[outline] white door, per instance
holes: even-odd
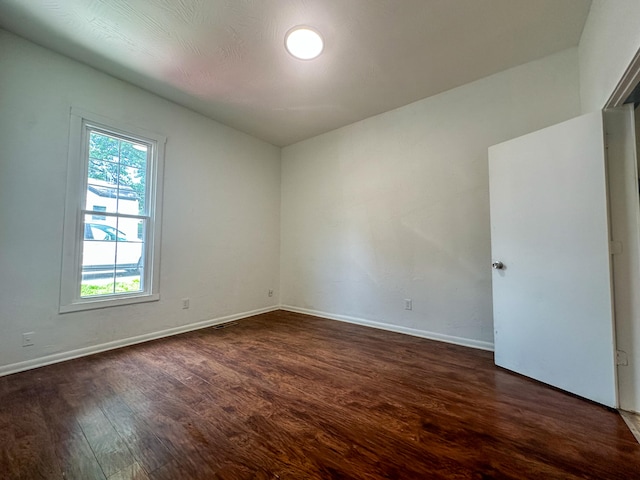
[[[502,262],[503,266],[494,264],[493,290],[495,361],[497,365],[608,406],[617,407],[617,396],[607,201],[607,186],[603,113],[597,111],[489,148],[491,239],[493,262]]]

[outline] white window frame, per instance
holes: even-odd
[[[159,300],[160,252],[162,193],[166,137],[134,126],[72,107],[70,113],[69,151],[68,160],[66,202],[65,207],[59,312],[63,313],[155,301]],[[80,289],[82,274],[82,250],[84,238],[83,218],[85,214],[88,164],[87,135],[90,126],[116,135],[151,145],[151,151],[148,157],[150,164],[147,175],[147,202],[149,213],[145,235],[145,253],[142,283],[144,290],[139,292],[130,292],[90,297],[80,297]]]

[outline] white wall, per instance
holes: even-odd
[[[580,85],[582,112],[585,113],[602,109],[613,92],[640,46],[640,0],[593,0],[592,6],[583,31],[579,45]]]
[[[577,49],[570,49],[282,149],[282,192],[281,303],[305,311],[314,311],[338,318],[384,323],[390,328],[488,348],[493,344],[487,147],[575,116],[580,110]],[[404,298],[413,298],[413,311],[404,310]]]
[[[279,267],[280,149],[222,125],[158,97],[0,30],[0,373],[16,368],[15,364],[39,358],[202,321],[274,306],[277,296],[267,297],[268,288],[278,289]],[[71,105],[167,136],[166,150],[160,302],[58,315],[64,206],[70,110]],[[21,347],[21,333],[35,331],[35,347]],[[181,297],[191,298],[190,310],[181,310]]]

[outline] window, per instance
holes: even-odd
[[[116,122],[99,116],[72,109],[69,154],[67,196],[64,231],[61,299],[59,311],[64,312],[158,300],[159,252],[161,181],[165,138],[138,128],[120,125]]]

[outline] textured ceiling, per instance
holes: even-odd
[[[438,93],[528,61],[577,45],[590,5],[589,0],[4,0],[0,2],[0,26],[10,31],[111,74],[276,145],[284,146]],[[314,26],[325,36],[325,52],[315,61],[294,60],[284,49],[284,34],[298,23]]]

